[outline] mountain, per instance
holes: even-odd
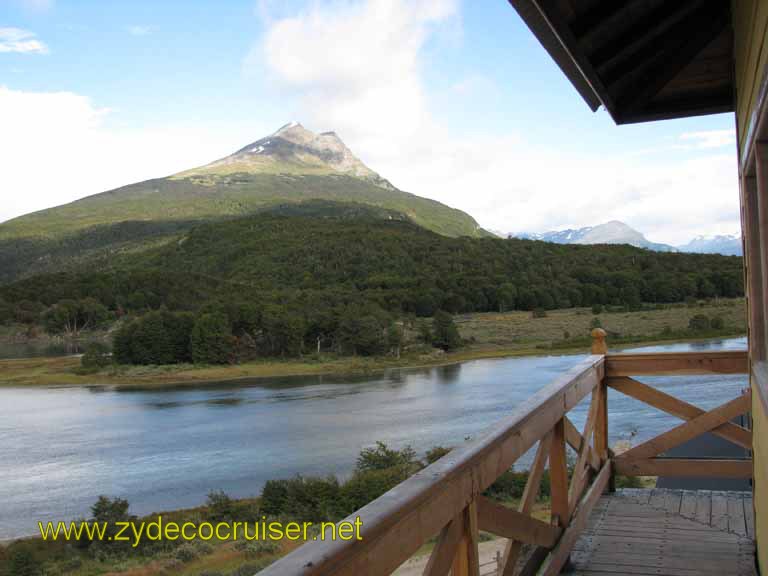
[[[101,261],[118,254],[137,252],[177,239],[192,228],[202,223],[252,214],[275,206],[321,200],[335,204],[351,202],[375,207],[390,215],[395,213],[419,226],[446,236],[489,236],[470,215],[441,203],[399,190],[359,160],[334,132],[314,133],[297,123],[291,123],[223,158],[206,165],[163,178],[145,181],[87,197],[68,204],[25,215],[0,224],[0,283],[37,273],[65,270],[88,262]]]
[[[677,250],[671,245],[649,242],[643,234],[620,221],[611,221],[597,226],[540,233],[517,234],[518,238],[537,240],[562,244],[626,244],[655,251],[672,252]]]
[[[686,244],[678,247],[678,251],[685,252],[742,256],[742,241],[740,235],[717,235],[715,236],[698,236]]]

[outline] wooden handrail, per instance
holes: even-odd
[[[478,438],[454,450],[345,519],[348,523],[361,519],[361,541],[319,540],[305,544],[260,573],[269,576],[382,576],[390,574],[434,536],[438,539],[424,571],[424,576],[479,576],[478,529],[510,538],[499,564],[499,575],[514,576],[523,542],[535,546],[519,574],[558,574],[567,561],[569,554],[602,491],[612,489],[614,472],[630,475],[671,474],[745,476],[750,461],[652,458],[662,450],[707,430],[745,447],[751,445],[751,432],[729,422],[730,416],[748,406],[747,396],[709,412],[673,398],[629,377],[635,375],[730,374],[747,373],[746,352],[706,352],[650,354],[608,354],[603,329],[593,330],[592,354],[510,412],[507,417]],[[608,445],[608,386],[689,421],[623,456],[615,457]],[[487,488],[538,442],[538,447],[521,503],[517,510],[505,509],[481,496]],[[552,516],[549,524],[530,517],[547,461],[549,460]],[[583,432],[575,428],[566,414],[591,393],[591,402]],[[578,453],[569,483],[565,455],[568,443]]]
[[[691,375],[714,374],[748,374],[748,356],[746,351],[708,351],[704,352],[639,353],[627,354],[609,354],[605,356],[606,377],[644,375]]]
[[[372,576],[389,574],[464,511],[473,501],[537,442],[551,431],[576,404],[598,387],[603,375],[603,356],[590,356],[514,409],[512,413],[482,436],[451,452],[364,507],[346,520],[353,521],[359,516],[362,522],[361,541],[319,541],[307,543],[263,571],[266,576],[302,575],[329,575]]]

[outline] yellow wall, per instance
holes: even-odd
[[[755,487],[754,496],[757,546],[758,550],[758,559],[762,574],[768,574],[768,416],[763,409],[761,401],[758,395],[758,391],[753,389],[753,433],[754,483]]]
[[[732,0],[732,13],[735,42],[734,47],[736,64],[737,118],[739,132],[740,146],[744,145],[750,115],[755,103],[761,80],[761,73],[765,68],[768,61],[768,3],[764,0]]]
[[[745,147],[749,129],[759,90],[768,62],[768,0],[731,0],[734,35],[737,125],[740,151]],[[753,379],[753,403],[754,493],[756,532],[758,559],[762,574],[768,575],[768,418]]]

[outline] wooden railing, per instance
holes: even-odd
[[[506,418],[477,439],[453,451],[353,514],[347,521],[362,520],[361,541],[316,541],[307,543],[260,573],[268,576],[323,575],[377,576],[390,574],[432,538],[437,539],[423,573],[427,576],[481,576],[477,534],[481,530],[509,539],[498,567],[498,575],[557,575],[568,562],[570,553],[600,495],[612,488],[613,474],[750,477],[751,461],[658,458],[661,453],[708,431],[750,449],[752,432],[729,422],[732,418],[749,410],[749,393],[707,412],[631,378],[636,375],[721,374],[747,373],[746,352],[718,352],[675,354],[607,354],[604,331],[594,330],[593,354],[516,408]],[[608,391],[610,387],[687,421],[682,425],[615,456],[608,446]],[[536,450],[522,499],[516,509],[507,508],[483,496],[487,488],[533,446]],[[547,463],[550,477],[551,513],[549,523],[531,516]],[[584,398],[590,397],[588,414],[582,430],[578,430],[567,415]],[[570,474],[566,456],[566,444],[573,448],[577,456]],[[521,555],[525,543],[531,546],[524,559]]]

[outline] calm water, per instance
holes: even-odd
[[[37,520],[84,517],[99,493],[127,498],[135,514],[199,505],[212,488],[240,497],[258,494],[265,480],[299,474],[348,474],[360,449],[381,440],[397,448],[409,443],[421,454],[433,445],[457,445],[483,430],[584,356],[569,355],[483,360],[424,370],[401,370],[366,378],[304,377],[260,380],[245,384],[156,390],[117,391],[98,387],[6,388],[0,389],[0,540],[35,532]],[[609,401],[611,442],[639,433],[635,440],[647,438],[675,424],[677,420],[612,391]],[[746,376],[651,378],[645,380],[703,408],[715,406],[747,387]],[[745,349],[746,338],[705,343],[656,346],[643,351],[682,351],[706,349]],[[583,403],[570,415],[577,426],[583,425],[586,407]]]

